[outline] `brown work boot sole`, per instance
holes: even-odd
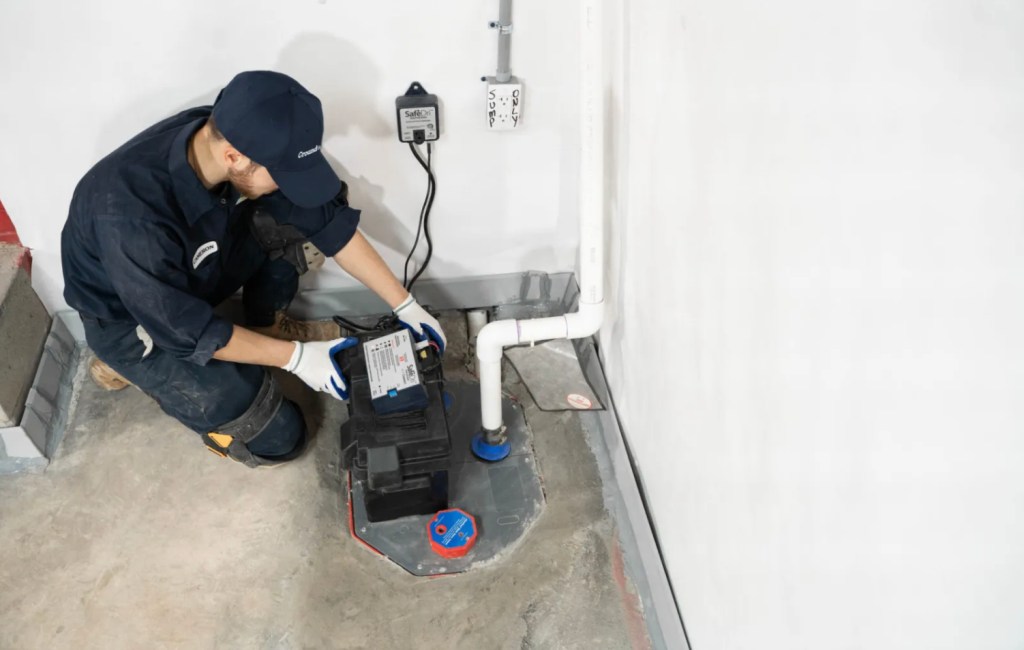
[[[105,390],[110,391],[118,391],[132,385],[130,382],[104,362],[98,358],[93,358],[89,367],[89,373],[96,385]]]
[[[291,341],[308,342],[333,340],[342,337],[341,327],[333,321],[306,321],[293,319],[278,311],[274,325],[265,327],[248,327],[253,331],[277,339]]]

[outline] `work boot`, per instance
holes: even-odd
[[[264,335],[281,340],[305,342],[334,340],[341,337],[341,328],[334,321],[304,321],[292,319],[283,311],[277,311],[275,315],[275,321],[273,325],[264,327],[250,327],[249,329]]]
[[[105,390],[110,391],[119,391],[133,384],[103,361],[98,358],[93,358],[90,363],[89,370],[91,376],[96,385]]]

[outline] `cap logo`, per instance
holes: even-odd
[[[298,158],[300,159],[313,154],[319,151],[321,147],[318,145],[313,148],[305,151],[300,151],[298,154]]]

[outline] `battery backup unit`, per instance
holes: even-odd
[[[360,336],[361,343],[340,352],[335,359],[349,383],[348,419],[341,427],[342,466],[351,472],[353,480],[365,482],[365,503],[368,519],[373,522],[386,521],[409,515],[432,514],[448,507],[448,473],[451,463],[451,440],[444,401],[441,359],[433,347],[415,350],[410,333],[404,329],[384,335],[377,333]]]

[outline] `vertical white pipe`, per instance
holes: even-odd
[[[480,383],[482,426],[485,430],[495,432],[500,430],[503,425],[501,406],[501,363],[504,346],[520,342],[518,321],[509,319],[491,322],[480,331],[477,341],[476,360]]]
[[[580,218],[580,302],[592,304],[603,302],[603,267],[604,161],[604,73],[603,28],[601,0],[582,0],[581,5],[581,68],[580,72],[581,114],[581,152],[579,190]]]
[[[503,425],[501,402],[501,358],[494,360],[477,360],[477,365],[480,381],[482,428],[488,431],[499,431]]]
[[[506,320],[491,322],[480,331],[477,341],[476,351],[481,390],[481,416],[484,431],[499,432],[503,426],[501,407],[501,360],[504,346],[560,338],[579,338],[593,335],[603,322],[604,135],[604,89],[601,0],[580,0],[581,35],[580,88],[581,115],[580,208],[580,295],[578,312],[559,317],[518,321]]]
[[[467,321],[467,326],[468,340],[471,345],[475,344],[480,331],[487,323],[488,319],[488,315],[486,310],[471,310],[466,313]]]

